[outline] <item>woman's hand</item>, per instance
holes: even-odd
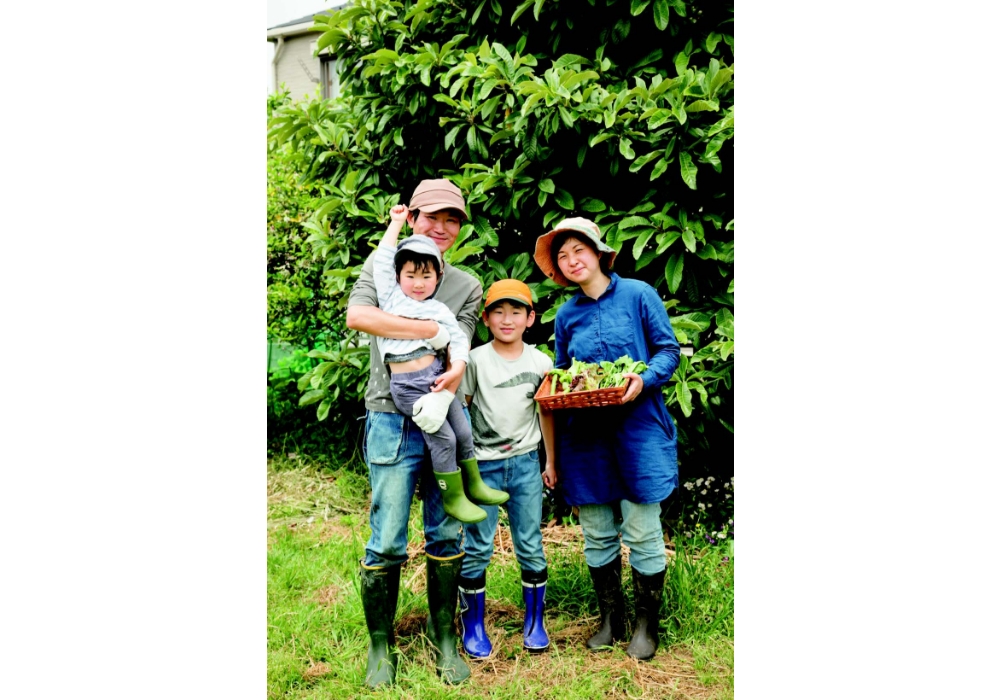
[[[624,373],[623,376],[631,379],[627,390],[622,399],[622,404],[627,403],[638,397],[644,387],[644,383],[641,377],[635,373]]]

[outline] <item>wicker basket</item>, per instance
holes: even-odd
[[[550,410],[569,408],[580,408],[622,405],[622,399],[628,388],[631,378],[622,387],[604,388],[595,390],[566,393],[561,393],[550,396],[552,376],[547,374],[534,397],[541,406]]]

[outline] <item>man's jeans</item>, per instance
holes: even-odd
[[[580,522],[585,538],[584,554],[588,566],[596,568],[606,565],[620,555],[622,542],[630,548],[629,563],[641,574],[649,576],[664,570],[666,565],[666,558],[662,526],[660,522],[661,503],[637,504],[622,498],[620,503],[623,522],[620,526],[615,523],[614,513],[611,505],[584,505],[579,507]]]
[[[423,435],[411,419],[400,414],[367,411],[363,457],[368,467],[372,496],[369,521],[372,533],[366,545],[364,563],[365,567],[382,568],[407,561],[407,531],[411,505],[418,478],[424,478],[426,486],[422,488],[425,549],[427,554],[440,559],[454,558],[462,553],[460,538],[460,522],[444,513],[440,491],[435,485]],[[467,409],[462,410],[468,420]]]
[[[541,526],[543,490],[538,451],[533,450],[527,453],[506,459],[479,461],[478,465],[483,481],[490,487],[508,492],[510,497],[504,505],[507,509],[516,558],[522,570],[537,572],[547,569],[542,545]],[[499,506],[480,505],[487,514],[487,519],[478,523],[465,525],[465,557],[462,568],[462,577],[477,578],[484,573],[494,550],[494,538],[498,520]]]

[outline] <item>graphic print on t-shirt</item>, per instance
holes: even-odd
[[[542,376],[532,372],[523,372],[506,381],[495,385],[495,388],[509,388],[525,384],[530,385],[530,389],[525,396],[532,400],[542,381]]]
[[[473,397],[468,405],[473,431],[477,460],[503,459],[520,455],[537,448],[541,441],[541,433],[534,395],[547,372],[552,369],[552,359],[527,342],[521,355],[513,360],[502,358],[490,344],[474,348],[460,387],[464,394]]]
[[[495,447],[509,445],[517,441],[512,437],[505,437],[495,431],[474,401],[468,406],[472,422],[474,435],[478,444],[485,447]],[[529,390],[526,394],[526,398],[533,400],[535,394],[542,381],[542,376],[533,372],[522,372],[503,382],[493,385],[496,388],[510,388],[525,385],[529,385]]]
[[[477,444],[482,446],[495,447],[501,445],[509,444],[511,440],[500,435],[492,428],[475,402],[468,405],[468,407]]]

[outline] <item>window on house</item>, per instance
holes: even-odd
[[[331,99],[337,96],[340,91],[340,84],[338,74],[342,66],[342,61],[335,60],[331,57],[323,56],[321,59],[321,72],[322,98]]]

